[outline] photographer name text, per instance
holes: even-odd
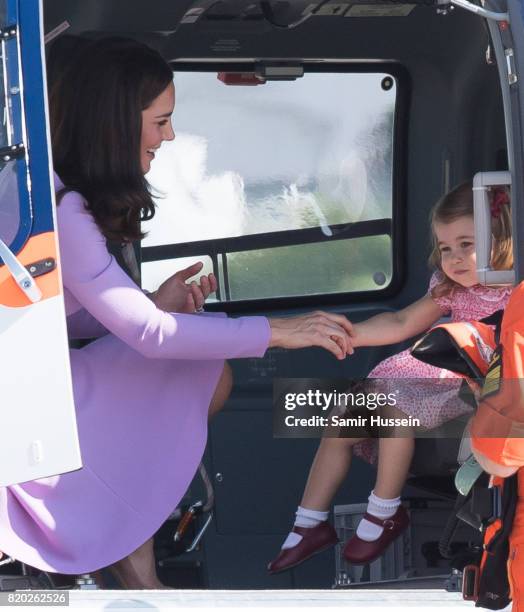
[[[393,418],[383,417],[379,415],[372,415],[368,417],[361,416],[355,417],[341,417],[336,415],[326,416],[315,415],[307,418],[303,417],[297,417],[293,415],[287,415],[284,420],[286,427],[326,427],[330,426],[339,427],[365,427],[369,426],[376,427],[419,427],[421,424],[419,419],[410,416],[405,418]]]

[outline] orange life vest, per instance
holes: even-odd
[[[413,347],[412,354],[425,362],[454,371],[465,378],[479,400],[479,408],[472,421],[472,442],[476,448],[498,463],[506,465],[524,465],[524,437],[510,438],[511,434],[524,432],[524,378],[524,283],[515,290],[503,316],[499,334],[492,326],[483,322],[453,323],[436,326]],[[493,479],[493,496],[500,499],[499,515],[485,527],[483,540],[484,548],[475,587],[476,606],[495,610],[505,608],[510,601],[510,588],[506,567],[509,554],[509,539],[515,515],[518,510],[516,477],[506,479],[498,478]],[[524,478],[519,478],[519,496],[524,497]]]

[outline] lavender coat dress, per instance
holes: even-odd
[[[63,199],[57,211],[62,271],[70,337],[99,337],[81,350],[70,350],[79,436],[84,467],[78,471],[0,489],[0,551],[28,564],[46,571],[75,574],[92,571],[123,558],[151,537],[177,505],[190,483],[203,454],[207,436],[207,412],[226,358],[262,356],[268,347],[270,332],[268,321],[263,317],[243,317],[231,319],[214,315],[185,315],[159,311],[117,264],[106,248],[105,240],[79,194],[70,192]],[[55,177],[55,188],[63,184]]]

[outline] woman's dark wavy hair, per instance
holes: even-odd
[[[172,81],[172,71],[158,52],[134,40],[122,38],[107,38],[78,44],[70,62],[62,56],[60,75],[55,69],[50,88],[50,114],[54,168],[66,186],[67,191],[77,191],[86,199],[88,208],[105,237],[110,240],[127,241],[143,238],[139,221],[151,219],[155,211],[150,189],[141,169],[140,145],[142,125],[142,113]]]

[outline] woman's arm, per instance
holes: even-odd
[[[269,343],[271,334],[267,319],[263,317],[244,317],[236,319],[220,319],[184,314],[176,314],[160,310],[126,274],[107,250],[105,240],[91,214],[85,208],[84,201],[78,193],[70,192],[63,199],[57,210],[61,270],[64,284],[83,307],[108,330],[138,352],[149,358],[218,359],[264,355]]]
[[[124,272],[107,250],[105,240],[79,194],[73,192],[66,195],[58,208],[58,223],[61,267],[64,284],[80,303],[108,330],[143,355],[150,358],[215,359],[262,356],[269,346],[323,346],[342,359],[350,349],[349,332],[351,326],[343,316],[320,313],[296,318],[295,323],[289,319],[285,324],[270,322],[265,317],[255,316],[231,319],[165,312],[157,307]]]
[[[359,323],[353,323],[353,346],[378,346],[396,343],[410,338],[430,328],[443,314],[441,309],[430,296],[427,295],[398,312],[380,314]]]

